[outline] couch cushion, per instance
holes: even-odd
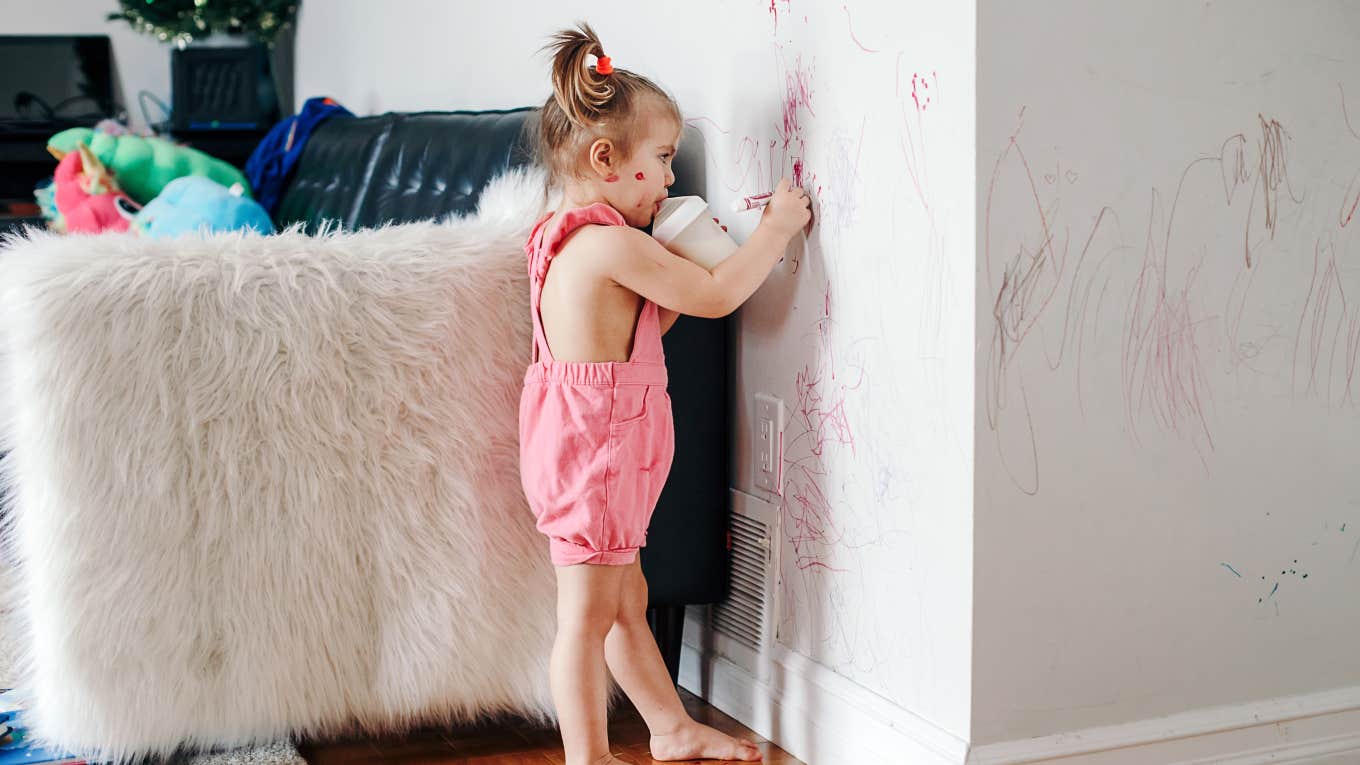
[[[30,655],[17,685],[33,695],[30,722],[39,738],[102,760],[140,753],[168,755],[180,745],[232,745],[348,730],[401,728],[424,719],[441,725],[503,710],[546,720],[552,713],[547,667],[555,626],[553,569],[518,480],[517,404],[532,334],[522,245],[544,204],[542,175],[523,171],[490,185],[473,217],[311,237],[292,232],[267,237],[236,232],[155,241],[126,234],[63,236],[37,231],[0,249],[0,443],[15,447],[0,464],[0,484],[15,487],[4,506],[21,608],[14,643]]]
[[[530,107],[503,111],[392,113],[368,117],[327,120],[312,134],[279,205],[275,220],[281,227],[300,222],[312,233],[329,221],[349,230],[392,222],[408,222],[475,210],[482,188],[504,170],[532,162],[531,136],[537,110]]]

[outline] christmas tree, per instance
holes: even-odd
[[[135,29],[180,45],[215,32],[249,35],[267,44],[272,44],[278,34],[292,24],[296,16],[299,0],[118,0],[122,10],[108,15],[109,20],[125,20]]]

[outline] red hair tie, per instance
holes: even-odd
[[[612,65],[610,57],[602,55],[597,58],[597,62],[595,68],[597,73],[601,75],[609,75],[614,71]]]

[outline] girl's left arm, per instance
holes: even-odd
[[[660,326],[660,332],[664,335],[670,329],[677,319],[680,314],[678,312],[658,306],[658,314]]]

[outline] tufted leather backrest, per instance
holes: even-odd
[[[367,117],[328,119],[311,134],[276,212],[276,222],[282,227],[301,221],[309,232],[315,232],[327,221],[349,229],[434,218],[473,211],[486,182],[507,169],[532,162],[537,109],[525,108],[501,111],[393,113]]]

